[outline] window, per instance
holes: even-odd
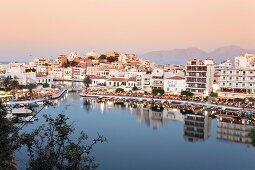
[[[232,71],[230,71],[230,74],[232,74]]]
[[[236,83],[236,87],[238,87],[238,83]]]
[[[252,86],[252,84],[249,85]]]
[[[245,85],[243,82],[242,86],[244,87]]]

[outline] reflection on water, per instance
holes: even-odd
[[[102,114],[113,108],[125,109],[130,111],[136,118],[138,122],[144,123],[149,127],[155,130],[171,122],[176,121],[183,122],[183,131],[184,140],[188,142],[205,141],[211,136],[211,124],[212,119],[209,111],[200,112],[196,112],[189,110],[181,110],[173,108],[166,108],[154,106],[155,107],[148,106],[141,104],[137,104],[119,101],[99,101],[95,99],[91,98],[85,98],[83,108],[87,111],[96,108],[100,108]],[[252,140],[249,134],[254,127],[249,120],[241,119],[237,120],[231,117],[223,117],[221,116],[217,118],[217,139],[220,140],[227,140],[227,141],[250,145]]]
[[[222,117],[224,116],[217,118],[217,139],[230,141],[233,142],[244,144],[251,146],[252,139],[251,138],[249,134],[254,127],[254,125],[251,125],[249,120],[245,119],[236,119],[229,117]]]
[[[186,141],[190,141],[192,142],[200,140],[207,140],[211,133],[211,119],[207,111],[203,112],[204,113],[199,112],[195,114],[187,114],[185,115],[184,132],[184,136]]]
[[[90,104],[84,104],[84,99],[79,97],[79,93],[67,93],[64,97],[57,100],[55,108],[49,107],[38,114],[38,121],[26,127],[27,131],[44,123],[43,114],[50,114],[55,115],[63,111],[70,119],[79,133],[80,130],[85,130],[88,135],[93,138],[96,133],[102,134],[108,138],[107,144],[101,145],[96,148],[94,153],[96,159],[100,165],[100,169],[126,170],[135,169],[144,169],[148,170],[157,169],[188,169],[192,170],[203,169],[213,170],[218,169],[222,170],[229,169],[254,169],[254,162],[255,150],[250,144],[251,139],[249,136],[250,130],[254,127],[249,120],[242,118],[237,119],[232,116],[227,116],[221,115],[214,109],[214,117],[210,111],[201,112],[202,109],[194,109],[194,107],[190,107],[186,110],[170,108],[171,106],[158,103],[150,105],[149,102],[137,101],[126,102],[120,99],[102,100],[87,98]],[[19,158],[23,158],[24,154],[20,153]],[[208,111],[213,108],[204,108]]]

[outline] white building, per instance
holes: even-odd
[[[66,79],[72,79],[73,77],[73,69],[70,67],[66,68],[64,68],[63,71],[63,78]]]
[[[53,83],[53,77],[49,76],[37,76],[36,79],[37,84],[38,83],[45,84],[46,83],[50,85],[50,88],[52,83]]]
[[[168,78],[164,79],[164,89],[165,93],[178,94],[182,93],[180,92],[186,90],[186,81],[184,77],[176,76],[175,76]]]
[[[235,67],[244,68],[255,68],[255,55],[253,54],[246,54],[236,57],[235,58]]]
[[[213,87],[214,77],[214,73],[215,69],[214,68],[214,64],[213,60],[209,59],[203,60],[205,61],[194,59],[188,61],[185,67],[186,67],[186,84],[187,84],[186,88],[187,90],[196,94],[203,95],[207,95],[212,91]]]
[[[221,69],[219,82],[220,90],[219,95],[224,97],[235,98],[255,97],[255,66],[254,68],[255,60],[255,55],[248,54],[244,54],[246,55],[236,57],[235,60],[235,67],[231,68],[223,68]]]

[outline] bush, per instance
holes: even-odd
[[[162,89],[160,88],[156,88],[152,90],[152,94],[156,95],[160,94],[158,95],[162,95],[166,92]]]
[[[124,89],[120,88],[118,88],[114,91],[117,93],[125,92],[124,91]]]
[[[181,95],[183,96],[187,96],[192,97],[194,94],[192,92],[188,91],[181,91]]]
[[[218,97],[218,93],[212,92],[211,92],[209,96],[212,97]]]
[[[43,86],[43,88],[47,88],[51,86],[47,83],[42,84]]]
[[[255,98],[251,97],[246,98],[249,100],[247,101],[254,103],[255,102]]]

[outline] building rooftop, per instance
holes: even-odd
[[[180,76],[174,76],[166,79],[177,80],[185,80],[185,78]]]

